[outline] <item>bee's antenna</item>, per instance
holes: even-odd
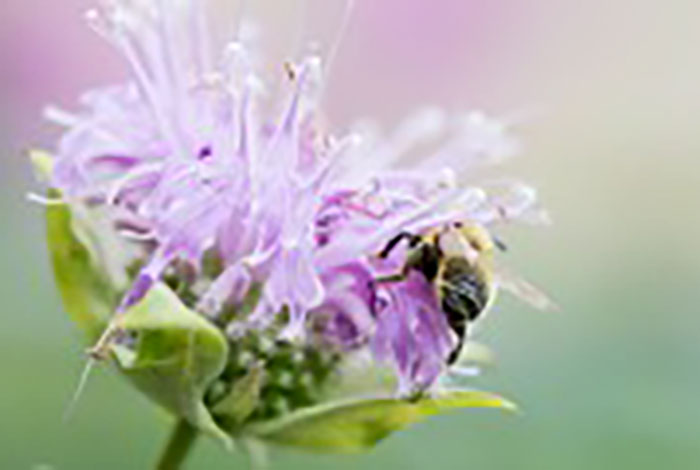
[[[499,238],[495,236],[492,236],[492,241],[493,239],[494,244],[499,250],[503,252],[507,252],[508,250],[508,246]]]

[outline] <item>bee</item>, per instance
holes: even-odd
[[[467,338],[469,326],[482,317],[493,303],[499,287],[506,289],[541,309],[553,308],[552,302],[535,287],[502,270],[496,269],[494,255],[497,250],[506,251],[506,245],[481,225],[462,222],[454,222],[421,235],[403,231],[391,239],[377,255],[384,260],[402,241],[407,240],[409,249],[400,273],[376,278],[375,283],[390,283],[404,281],[411,270],[420,272],[434,288],[440,308],[445,315],[450,328],[459,340],[447,359],[448,366],[457,361]]]

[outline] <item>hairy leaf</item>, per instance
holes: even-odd
[[[431,416],[460,408],[492,408],[515,409],[513,404],[495,395],[477,391],[453,391],[412,401],[390,398],[367,399],[326,404],[301,410],[278,420],[251,426],[249,432],[268,442],[324,453],[355,453],[367,450],[392,433]]]

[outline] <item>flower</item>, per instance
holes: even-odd
[[[546,219],[531,188],[518,182],[492,182],[484,186],[460,185],[479,166],[497,162],[516,153],[518,146],[503,124],[476,111],[454,117],[435,109],[426,109],[410,117],[387,137],[369,125],[338,135],[321,126],[319,106],[326,71],[320,57],[310,55],[287,65],[284,83],[290,89],[277,114],[269,92],[275,77],[261,76],[255,64],[256,47],[242,36],[225,45],[222,55],[215,57],[203,3],[190,0],[171,2],[140,0],[109,0],[87,14],[90,25],[125,57],[132,69],[132,82],[91,91],[82,96],[82,111],[73,113],[49,107],[47,117],[67,128],[53,154],[49,184],[69,207],[86,207],[106,213],[109,227],[118,233],[118,243],[131,247],[131,256],[116,269],[129,273],[129,285],[115,309],[115,319],[146,301],[156,286],[166,283],[188,307],[225,330],[237,369],[228,367],[219,396],[247,375],[254,364],[290,363],[296,344],[304,357],[283,373],[270,365],[266,370],[284,384],[295,383],[315,356],[308,351],[321,351],[323,370],[334,369],[338,358],[359,351],[370,351],[378,362],[393,367],[401,396],[436,385],[458,340],[449,326],[433,287],[421,273],[411,272],[404,281],[385,286],[374,283],[376,277],[401,270],[408,252],[403,246],[381,261],[374,254],[400,231],[419,233],[463,219],[483,226],[512,221],[541,222]],[[133,348],[127,334],[105,335],[101,344]],[[414,165],[406,166],[402,157],[418,148],[434,148]],[[280,410],[262,407],[253,416],[268,418]],[[282,395],[264,386],[259,393],[274,400]],[[296,397],[290,406],[308,406],[315,401]]]

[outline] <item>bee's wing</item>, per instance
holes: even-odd
[[[487,365],[491,365],[495,363],[495,353],[487,346],[481,343],[471,340],[467,340],[464,345],[463,351],[457,363],[461,365],[472,364]]]
[[[499,287],[519,298],[538,310],[547,311],[555,311],[559,310],[559,306],[537,287],[513,273],[499,266],[496,270],[496,281]]]

